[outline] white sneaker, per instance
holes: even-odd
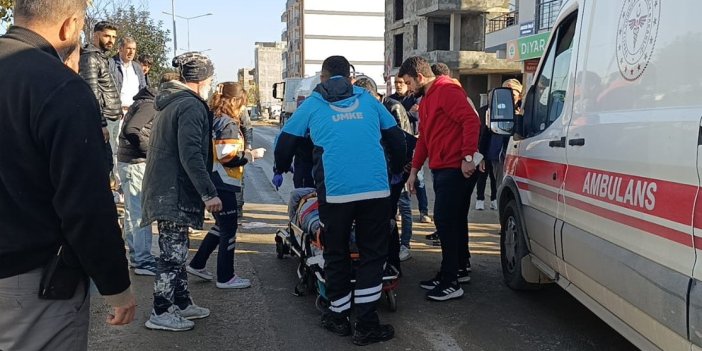
[[[184,318],[188,320],[192,320],[205,318],[210,315],[210,310],[206,308],[198,306],[192,303],[184,309],[182,311],[178,306],[174,305],[175,310]]]
[[[216,287],[222,289],[240,289],[247,288],[251,286],[250,280],[248,279],[242,278],[236,275],[231,279],[231,280],[225,283],[216,282]]]
[[[498,208],[497,200],[492,200],[491,203],[491,207],[490,205],[491,210],[497,210]]]
[[[433,223],[433,221],[431,217],[428,215],[424,214],[420,216],[420,222],[423,223]]]
[[[406,246],[402,245],[400,248],[399,257],[400,261],[405,261],[411,258],[411,254],[410,249]]]
[[[148,329],[156,330],[177,331],[185,331],[193,329],[195,324],[191,321],[186,319],[177,312],[166,312],[160,315],[158,315],[152,310],[150,317],[146,322],[145,325]]]
[[[478,210],[485,210],[485,205],[483,200],[477,200],[476,202],[475,209]]]
[[[186,266],[186,271],[189,273],[194,275],[204,280],[211,281],[213,280],[213,274],[205,269],[205,268],[199,270],[194,268],[189,265]]]

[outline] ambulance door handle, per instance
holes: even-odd
[[[585,139],[583,138],[578,138],[576,139],[570,139],[568,143],[569,143],[570,146],[584,146],[585,144]]]
[[[562,137],[558,140],[553,140],[549,141],[549,147],[552,147],[565,148],[565,144],[566,138],[564,137]]]

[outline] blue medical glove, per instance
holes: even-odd
[[[391,185],[394,185],[399,184],[402,182],[403,178],[403,173],[400,173],[396,174],[392,174],[391,177],[390,181]]]
[[[272,183],[275,187],[277,191],[280,187],[281,187],[283,182],[283,178],[282,174],[280,174],[276,173],[273,177],[272,179]]]

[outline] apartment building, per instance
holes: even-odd
[[[255,61],[254,80],[259,91],[260,105],[261,109],[269,109],[274,105],[278,105],[281,103],[273,97],[273,85],[283,79],[283,62],[282,58],[286,45],[285,43],[277,42],[255,42]]]
[[[523,81],[529,85],[538,65],[540,59],[543,54],[550,35],[550,31],[557,18],[563,0],[513,0],[511,12],[489,19],[485,39],[486,52],[495,52],[498,57],[503,57],[510,61],[522,65]]]
[[[255,81],[254,77],[255,69],[253,68],[240,68],[237,73],[238,81],[242,86],[245,91],[248,92],[251,86],[255,85]]]
[[[314,75],[321,70],[321,65],[324,59],[333,55],[343,55],[354,65],[356,70],[373,78],[378,84],[382,84],[384,75],[384,37],[385,25],[384,20],[385,12],[383,0],[330,1],[326,0],[288,0],[280,20],[287,25],[280,38],[289,43],[282,59],[287,62],[283,75],[285,77],[305,77]]]
[[[477,106],[481,101],[481,94],[485,94],[490,89],[501,85],[502,80],[515,77],[521,77],[521,65],[517,62],[510,62],[497,56],[497,52],[484,52],[486,27],[490,19],[510,12],[510,0],[385,0],[385,65],[386,81],[390,88],[392,79],[397,73],[402,62],[410,56],[423,56],[432,62],[442,62],[448,65],[452,72],[453,77],[458,79]]]

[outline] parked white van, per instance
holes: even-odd
[[[702,69],[702,26],[698,25],[702,11],[702,0],[565,0],[545,52],[523,104],[523,116],[514,116],[511,91],[499,89],[493,93],[489,124],[494,133],[514,134],[507,146],[504,175],[499,196],[502,268],[506,284],[515,289],[533,289],[544,283],[556,282],[638,347],[645,350],[702,350],[702,194],[699,187],[702,174]]]

